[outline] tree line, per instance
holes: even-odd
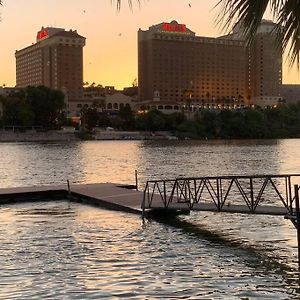
[[[287,138],[300,137],[300,103],[294,104],[284,104],[274,108],[269,108],[263,109],[258,107],[235,110],[223,109],[225,110],[210,110],[206,109],[200,110],[187,118],[187,114],[180,112],[169,114],[165,114],[160,111],[153,109],[143,114],[136,114],[131,110],[130,106],[124,106],[117,112],[99,112],[96,107],[83,107],[81,111],[81,130],[92,132],[95,127],[104,128],[110,126],[117,130],[135,130],[152,132],[157,131],[169,131],[181,138],[192,138],[196,139],[217,138],[231,139],[232,138]],[[46,129],[58,129],[63,125],[72,124],[67,120],[63,93],[57,90],[53,90],[44,86],[38,87],[28,87],[17,92],[13,92],[6,97],[0,97],[3,109],[3,115],[0,121],[0,126],[40,126]]]
[[[207,138],[238,139],[261,138],[287,138],[300,137],[300,103],[284,105],[274,108],[267,108],[263,109],[259,107],[234,110],[225,109],[223,110],[210,110],[206,109],[198,111],[192,118],[188,118],[183,112],[178,112],[170,114],[166,114],[154,109],[144,114],[135,115],[129,107],[122,108],[118,114],[110,117],[106,114],[98,114],[91,108],[88,109],[89,113],[85,115],[86,117],[86,127],[90,129],[95,126],[105,127],[110,126],[118,130],[136,130],[153,132],[156,131],[170,131],[180,138],[206,139]]]
[[[40,126],[47,129],[58,129],[65,118],[65,114],[64,110],[65,106],[64,99],[64,95],[61,91],[48,88],[44,86],[34,87],[30,86],[25,89],[18,91],[11,92],[7,97],[0,96],[0,101],[3,108],[3,115],[0,121],[0,125],[11,126]]]

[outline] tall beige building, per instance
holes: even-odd
[[[40,30],[37,34],[36,43],[33,44],[15,53],[16,61],[16,81],[17,87],[22,87],[43,85],[54,89],[58,89],[64,92],[68,101],[76,101],[83,98],[83,48],[85,45],[85,38],[80,35],[74,30],[67,31],[62,28],[57,28],[47,27]]]
[[[262,106],[277,104],[282,99],[281,95],[282,77],[282,58],[281,51],[278,47],[274,33],[275,24],[273,22],[264,20],[259,27],[250,52],[250,89],[253,102]]]
[[[138,34],[138,64],[139,86],[139,100],[146,101],[155,98],[156,100],[186,103],[187,101],[196,105],[208,107],[239,107],[251,104],[262,105],[261,98],[268,100],[267,105],[273,105],[278,99],[281,74],[281,56],[276,52],[276,64],[271,68],[268,64],[269,59],[274,58],[274,47],[272,48],[269,40],[273,40],[272,35],[265,36],[264,29],[259,31],[253,48],[250,52],[243,39],[238,37],[237,30],[233,34],[215,38],[202,37],[198,36],[183,24],[173,21],[169,23],[163,23],[152,26],[146,31],[139,29]],[[261,40],[263,40],[264,48],[261,47]]]

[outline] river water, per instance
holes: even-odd
[[[61,202],[6,205],[0,207],[0,299],[213,299],[288,299],[300,297],[299,274],[296,265],[296,233],[291,223],[281,217],[194,212],[189,216],[180,217],[176,220],[154,221],[142,223],[139,217],[78,204]],[[68,179],[73,183],[88,183],[105,182],[134,183],[134,170],[138,170],[139,185],[141,189],[147,179],[172,178],[179,176],[229,175],[236,174],[270,174],[299,173],[300,161],[298,154],[300,140],[245,141],[107,141],[68,143],[14,143],[0,144],[0,158],[1,168],[0,179],[1,187],[28,186],[44,184],[63,184]]]

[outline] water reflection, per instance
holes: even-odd
[[[150,222],[142,227],[140,219],[136,216],[102,210],[74,203],[69,207],[67,202],[42,203],[9,205],[0,208],[0,226],[7,229],[0,231],[1,270],[0,299],[39,299],[43,298],[68,299],[112,299],[117,298],[144,299],[227,299],[255,298],[272,299],[284,299],[297,293],[294,289],[297,285],[295,273],[280,262],[268,258],[268,250],[236,241],[220,233],[213,234],[198,224],[193,224],[195,215],[188,219],[180,219],[175,222],[164,220],[164,223]],[[12,221],[8,220],[7,215],[13,216]],[[62,215],[52,213],[60,210]],[[35,214],[40,210],[43,214]],[[49,214],[43,213],[49,209]]]
[[[214,141],[171,141],[162,143],[155,141],[142,144],[143,154],[143,164],[145,168],[142,173],[150,173],[152,168],[152,175],[155,171],[157,177],[192,176],[210,176],[250,174],[248,175],[272,173],[276,174],[280,172],[279,155],[279,147],[277,140],[259,140],[223,141],[218,140]]]
[[[142,228],[138,218],[103,211],[67,203],[48,205],[42,204],[38,207],[28,204],[0,207],[0,259],[1,267],[0,298],[21,298],[39,299],[43,297],[63,299],[67,293],[72,299],[125,297],[138,299],[153,298],[225,298],[258,297],[273,299],[282,299],[298,293],[298,280],[296,266],[295,230],[289,222],[279,217],[246,216],[206,213],[195,213],[179,222],[180,226],[152,223]],[[298,173],[300,162],[298,152],[300,140],[259,141],[99,141],[71,143],[30,143],[0,144],[0,159],[1,165],[0,182],[2,187],[25,186],[44,184],[63,183],[68,179],[72,182],[92,183],[102,182],[134,183],[134,169],[139,170],[139,178],[141,186],[147,179],[183,176],[212,176],[232,174],[255,174]],[[185,223],[217,235],[231,243],[216,242],[201,234],[190,232],[184,227]],[[246,245],[247,250],[234,247],[234,243]],[[265,265],[269,260],[272,265]]]
[[[0,179],[2,187],[6,187],[60,183],[64,183],[68,178],[71,182],[80,183],[111,182],[128,183],[134,183],[134,170],[138,169],[140,182],[144,183],[147,179],[160,178],[172,178],[180,176],[208,176],[243,174],[260,174],[297,173],[300,167],[300,159],[297,154],[300,144],[299,140],[253,140],[247,141],[243,140],[223,141],[219,140],[213,141],[192,141],[98,141],[71,143],[17,143],[13,144],[5,143],[0,144],[0,161],[2,168]]]

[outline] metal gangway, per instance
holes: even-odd
[[[173,179],[148,180],[145,186],[141,206],[144,216],[150,211],[162,210],[167,214],[175,211],[180,213],[193,210],[198,211],[205,211],[250,214],[259,214],[283,216],[287,219],[291,220],[297,231],[298,249],[298,262],[300,268],[300,219],[299,196],[300,174],[283,174],[281,175],[247,175],[191,177],[181,177]]]

